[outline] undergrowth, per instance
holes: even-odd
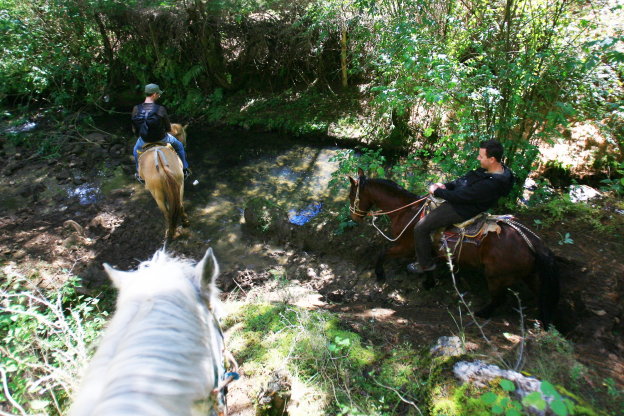
[[[606,232],[618,235],[624,230],[624,216],[621,214],[624,210],[624,206],[622,200],[618,198],[605,198],[599,201],[577,202],[573,202],[568,195],[558,195],[549,199],[542,204],[525,210],[539,214],[541,218],[536,225],[540,226],[548,227],[573,223],[577,225],[585,225],[597,232]],[[566,227],[558,227],[564,231]]]
[[[338,129],[343,137],[362,129],[361,121],[356,119],[351,115],[358,104],[357,96],[346,93],[338,95],[310,88],[300,91],[289,89],[275,95],[258,95],[242,94],[225,97],[221,90],[215,91],[209,98],[210,104],[203,115],[207,122],[215,124],[223,124],[251,129],[256,128],[298,135],[326,135],[331,128]]]
[[[426,402],[427,389],[420,380],[430,367],[430,360],[407,345],[396,346],[390,352],[368,344],[357,334],[342,328],[336,316],[326,312],[309,310],[279,302],[272,303],[246,304],[228,318],[224,326],[234,329],[229,341],[230,347],[241,362],[247,375],[267,380],[272,372],[285,369],[307,392],[308,399],[298,397],[299,404],[294,412],[292,407],[289,414],[364,414],[368,415],[419,414],[414,404]]]
[[[33,287],[27,277],[0,272],[0,277],[3,282],[0,286],[0,366],[2,388],[0,392],[0,409],[23,414],[63,414],[69,403],[69,398],[76,385],[81,369],[90,355],[90,345],[104,325],[108,313],[101,308],[98,299],[78,294],[79,283],[77,277],[71,275],[61,288],[47,292]]]

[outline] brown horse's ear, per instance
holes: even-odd
[[[360,177],[365,176],[365,175],[364,171],[360,168],[358,168],[358,176]]]
[[[357,186],[357,181],[349,175],[347,175],[352,185],[353,186]]]

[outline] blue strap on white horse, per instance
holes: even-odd
[[[239,379],[240,377],[239,373],[235,372],[228,372],[224,374],[224,379],[229,379],[227,378],[232,377],[232,381],[235,381]]]

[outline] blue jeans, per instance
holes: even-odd
[[[171,134],[167,133],[164,139],[159,142],[162,143],[167,143],[171,144],[176,152],[180,158],[182,162],[184,169],[188,169],[188,164],[183,144],[173,136]],[[139,137],[134,147],[133,152],[135,160],[135,166],[138,173],[138,152],[144,147],[145,143],[141,137]]]

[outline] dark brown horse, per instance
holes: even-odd
[[[546,329],[552,321],[559,296],[559,281],[554,256],[539,238],[523,226],[517,228],[501,221],[499,233],[488,233],[479,244],[465,244],[454,254],[453,262],[461,268],[481,270],[485,275],[491,299],[489,304],[476,313],[481,317],[489,317],[504,301],[507,288],[519,281],[524,281],[537,297],[541,320]],[[381,179],[367,179],[363,171],[358,169],[359,180],[351,178],[350,199],[351,216],[356,221],[361,222],[373,206],[388,214],[391,221],[391,230],[396,239],[393,245],[381,252],[376,263],[375,270],[378,279],[385,279],[383,264],[386,257],[415,257],[413,228],[420,218],[420,212],[427,200],[405,190],[392,181]],[[445,250],[441,249],[438,255],[446,257]],[[523,228],[527,231],[520,234]]]

